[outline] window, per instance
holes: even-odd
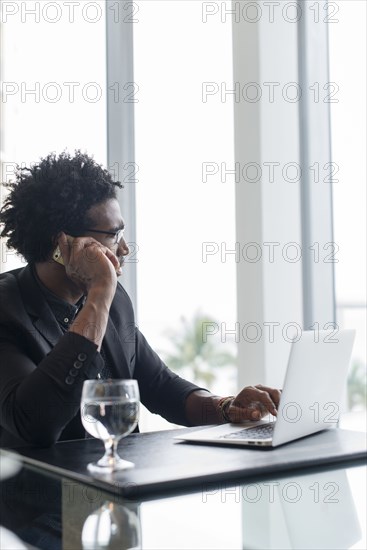
[[[352,418],[353,422],[357,422],[358,414],[366,405],[366,211],[366,36],[365,32],[366,10],[366,3],[357,1],[338,2],[339,10],[336,23],[329,25],[330,61],[330,80],[336,83],[338,87],[336,101],[331,104],[332,142],[332,157],[338,168],[333,188],[335,242],[338,246],[337,263],[335,263],[337,322],[340,328],[356,328],[357,332],[351,364],[348,392],[348,406],[353,413]]]
[[[226,102],[221,102],[220,83],[226,82],[232,88],[232,49],[231,16],[224,25],[219,18],[204,23],[201,2],[155,2],[139,2],[138,22],[134,27],[134,79],[139,87],[138,102],[135,107],[136,162],[139,168],[136,190],[137,218],[137,240],[139,247],[138,280],[138,323],[154,349],[159,350],[163,359],[169,356],[183,357],[168,332],[185,332],[191,345],[195,346],[193,331],[194,317],[198,318],[199,331],[208,331],[207,343],[215,345],[218,352],[236,353],[230,336],[222,344],[221,332],[234,327],[236,312],[236,264],[234,255],[226,252],[235,247],[234,176],[221,170],[221,162],[229,171],[234,169],[233,134],[233,96],[229,95]],[[215,391],[232,393],[236,386],[236,371],[233,358],[232,366],[210,369],[202,356],[196,362],[197,384],[207,387],[211,373],[216,375],[210,388]],[[144,419],[144,429],[161,426],[156,418]],[[188,366],[176,372],[193,380],[194,371]],[[215,321],[210,325],[201,324],[206,315]],[[182,315],[191,328],[185,328],[179,320]],[[201,347],[207,335],[200,333]]]
[[[66,148],[71,152],[78,148],[91,154],[101,163],[106,163],[106,133],[105,2],[91,2],[88,8],[79,2],[73,8],[67,3],[19,2],[4,4],[2,10],[1,37],[2,43],[1,86],[1,116],[2,120],[1,153],[2,180],[11,180],[15,164],[27,165],[52,151],[60,152]],[[21,263],[12,251],[7,251],[2,242],[1,269],[5,272]]]

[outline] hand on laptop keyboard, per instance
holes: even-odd
[[[243,388],[239,394],[232,400],[227,410],[227,416],[232,423],[239,423],[248,420],[259,420],[270,412],[273,416],[277,416],[277,408],[280,400],[281,390],[271,388],[260,384],[255,386],[250,386]]]

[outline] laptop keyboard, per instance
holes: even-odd
[[[221,438],[231,439],[248,440],[246,439],[256,440],[272,438],[275,425],[273,421],[272,423],[265,424],[252,428],[246,428],[242,430],[221,436]]]

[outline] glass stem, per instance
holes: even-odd
[[[115,462],[117,449],[118,439],[114,438],[110,438],[104,442],[105,444],[105,454],[103,458],[103,462],[107,462],[112,466]]]

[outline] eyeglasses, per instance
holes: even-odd
[[[119,229],[119,230],[115,232],[98,230],[86,228],[85,231],[91,232],[93,233],[97,233],[110,235],[114,237],[114,241],[113,244],[119,244],[123,237],[124,232],[126,228]]]

